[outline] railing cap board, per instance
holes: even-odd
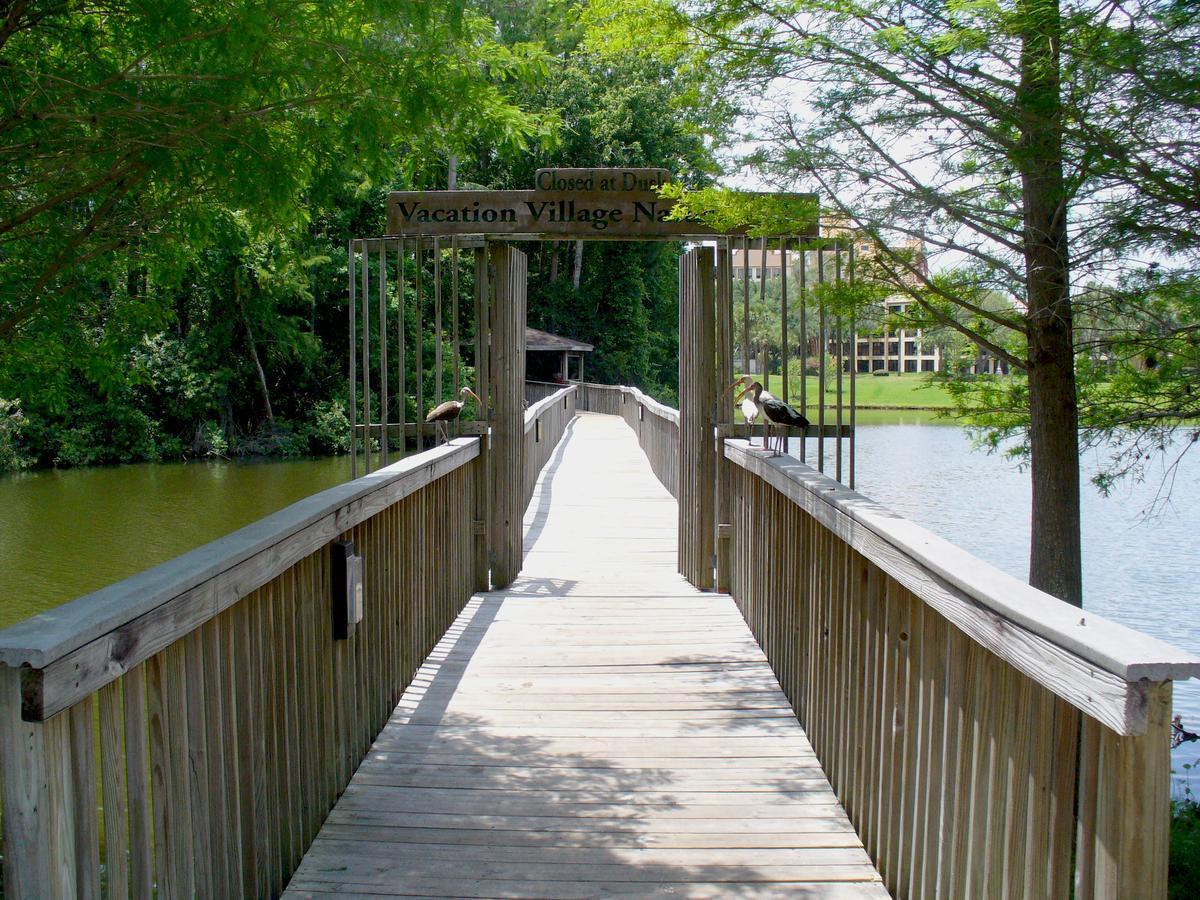
[[[1140,733],[1145,717],[1141,687],[1150,683],[1200,676],[1200,658],[1177,647],[1061,601],[992,566],[959,547],[791,457],[771,457],[728,439],[723,452],[728,459],[761,477],[810,511],[835,511],[876,536],[921,568],[996,616],[1045,641],[1077,660],[1073,662],[1043,658],[1031,659],[1015,653],[1005,659],[1062,696],[1067,687],[1049,683],[1049,666],[1059,666],[1068,676],[1073,672],[1088,683],[1066,698],[1122,733]],[[1087,693],[1098,688],[1093,667],[1139,690],[1107,702],[1107,713],[1086,707],[1087,701],[1103,702]],[[979,627],[995,631],[993,622],[979,622]],[[929,595],[939,590],[936,581],[931,578]],[[920,587],[906,586],[922,597]]]
[[[524,417],[524,425],[525,433],[529,431],[540,414],[571,393],[576,391],[576,385],[572,384],[564,387],[555,393],[541,399],[525,410]]]
[[[459,438],[445,445],[399,461],[373,473],[307,497],[275,513],[180,556],[87,595],[31,617],[0,631],[0,664],[43,668],[73,651],[280,542],[343,507],[403,480],[417,478],[428,469],[448,465],[453,469],[478,455],[478,438]]]
[[[597,389],[613,390],[631,395],[635,401],[644,405],[648,411],[677,425],[679,421],[679,414],[678,410],[658,402],[635,387],[606,385],[594,383],[580,382],[580,386]]]

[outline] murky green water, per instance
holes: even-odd
[[[0,477],[0,628],[104,586],[213,540],[306,496],[346,480],[350,471],[347,457],[285,461],[168,463],[29,472]]]

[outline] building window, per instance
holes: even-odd
[[[881,341],[876,341],[873,345],[872,351],[872,355],[878,356],[882,356],[884,353],[884,343]]]
[[[917,372],[917,360],[913,359],[906,359],[904,362],[904,371],[907,373],[913,373]]]
[[[935,371],[934,364],[936,363],[931,359],[925,359],[921,361],[921,371],[926,372],[931,372]]]
[[[858,355],[863,356],[870,355],[871,351],[870,348],[870,343],[866,341],[860,341],[858,345]]]
[[[882,371],[884,368],[884,361],[881,359],[873,359],[872,362],[872,367],[873,371]]]
[[[899,361],[896,359],[889,359],[887,362],[887,368],[889,372],[899,372]]]
[[[857,371],[860,373],[869,373],[870,369],[870,361],[867,359],[859,359],[857,365]]]
[[[890,341],[888,351],[890,355],[899,356],[899,341]]]
[[[909,340],[905,342],[905,355],[916,355],[918,351],[917,350],[917,342]]]
[[[899,314],[903,312],[904,306],[900,304],[893,304],[888,307],[889,313],[894,314]]]

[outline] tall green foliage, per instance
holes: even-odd
[[[307,387],[275,393],[282,416],[310,415],[318,398],[329,400],[339,369],[322,350],[344,344],[344,241],[349,232],[377,233],[383,187],[403,181],[416,160],[439,152],[449,132],[483,141],[500,152],[515,152],[546,129],[547,116],[524,111],[510,100],[506,82],[536,78],[546,62],[537,47],[502,45],[490,20],[458,0],[350,0],[346,2],[37,2],[12,5],[0,34],[0,358],[0,396],[22,400],[24,450],[47,462],[89,462],[179,453],[216,418],[222,432],[266,420],[272,386],[297,381]]]

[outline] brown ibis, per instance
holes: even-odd
[[[476,394],[468,387],[464,386],[459,393],[459,400],[447,400],[433,408],[426,417],[425,423],[435,423],[444,443],[449,441],[447,423],[457,420],[460,416],[463,409],[468,395],[475,400],[478,408],[482,411],[482,403]]]

